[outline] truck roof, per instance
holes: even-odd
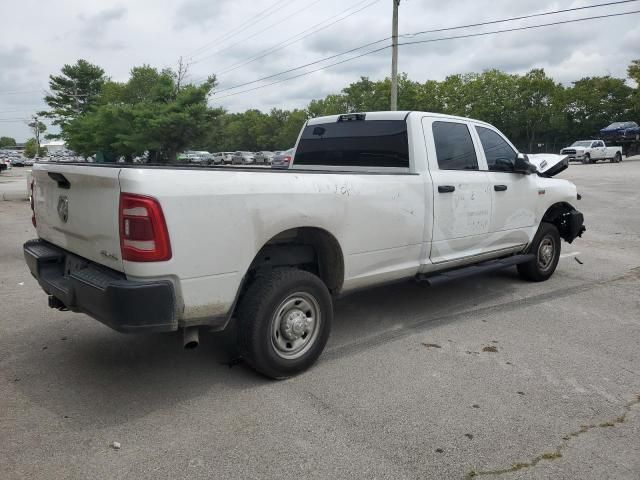
[[[433,117],[438,117],[443,119],[456,120],[462,120],[466,121],[471,120],[475,122],[488,125],[486,122],[469,118],[445,114],[419,111],[376,111],[374,112],[355,112],[335,115],[325,116],[313,118],[308,120],[307,125],[313,125],[325,123],[332,123],[338,121],[338,118],[343,115],[365,115],[367,120],[404,120],[410,115],[417,115],[421,116],[426,115]]]

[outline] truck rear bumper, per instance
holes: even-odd
[[[75,255],[50,243],[38,239],[26,242],[23,247],[26,262],[32,274],[46,293],[50,295],[49,305],[53,308],[60,308],[85,313],[117,331],[126,333],[139,332],[162,332],[178,330],[178,323],[175,312],[175,295],[173,286],[170,281],[160,280],[144,282],[127,280],[124,274],[107,268]]]

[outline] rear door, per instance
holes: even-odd
[[[422,122],[429,160],[429,167],[433,183],[433,202],[434,222],[430,258],[433,263],[440,263],[486,253],[491,210],[491,195],[487,173],[481,168],[468,121],[449,119],[444,120],[436,117],[424,117]]]
[[[116,167],[54,164],[35,164],[32,173],[34,180],[34,203],[38,236],[43,239],[80,256],[122,272],[123,268],[120,252],[118,215],[120,189],[118,180],[120,169]]]

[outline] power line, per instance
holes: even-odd
[[[348,54],[385,41],[391,37],[387,37],[387,38],[368,43],[340,53],[311,62],[271,75],[259,79],[218,90],[212,93],[218,93],[231,90],[276,77],[310,66]],[[390,46],[386,46],[381,49],[390,48]],[[360,58],[359,56],[352,58]]]
[[[190,58],[202,51],[206,50],[211,46],[215,44],[222,39],[227,40],[238,34],[242,28],[252,23],[256,24],[274,14],[275,11],[267,14],[268,11],[274,9],[281,4],[285,2],[290,3],[292,0],[279,0],[270,6],[251,17],[244,22],[212,40],[204,45],[190,52],[186,56]],[[258,18],[260,19],[255,22],[252,21]]]
[[[547,15],[571,12],[577,10],[583,10],[589,8],[595,8],[639,1],[640,0],[619,0],[619,1],[593,5],[585,7],[579,7],[529,15],[489,21],[475,24],[464,25],[449,27],[431,31],[417,32],[400,36],[412,36],[429,33],[437,31],[446,31],[493,24],[498,23],[502,23]],[[251,81],[216,90],[214,94],[243,87],[302,69],[314,65],[346,55],[383,42],[388,40],[392,37],[386,37],[381,39],[361,45],[343,52],[336,54],[283,71]],[[606,18],[604,17],[590,17],[586,19],[597,18]],[[377,52],[377,50],[371,53]]]
[[[223,74],[231,71],[258,60],[300,41],[312,35],[328,28],[378,3],[381,0],[375,0],[352,12],[330,23],[323,25],[325,23],[348,12],[355,8],[370,0],[365,0],[355,4],[341,12],[300,32],[269,48],[262,51],[255,55],[233,65],[218,72],[218,74]]]
[[[38,93],[42,91],[40,90],[24,90],[22,91],[8,91],[0,92],[0,95],[14,95],[23,94]]]
[[[593,20],[631,15],[640,13],[640,10],[628,12],[595,16],[543,24],[485,32],[432,39],[419,41],[399,43],[398,46],[403,46],[426,43],[432,43],[444,41],[483,36],[535,29],[552,26],[588,21]],[[234,96],[264,88],[298,78],[304,76],[367,56],[390,48],[392,46],[388,45],[383,47],[363,53],[359,55],[309,71],[300,74],[263,85],[217,97],[217,99],[222,99]]]
[[[302,12],[307,10],[318,3],[322,2],[324,0],[314,0],[311,4],[304,7],[283,18],[278,21],[271,24],[263,29],[228,46],[214,52],[206,56],[192,62],[190,64],[196,64],[213,57],[219,54],[229,50],[235,46],[236,46],[263,33],[268,30],[282,23],[292,17]]]
[[[409,42],[398,43],[404,46],[409,45],[429,43],[450,40],[460,39],[490,35],[494,34],[514,32],[540,28],[544,27],[553,26],[607,18],[617,17],[640,13],[640,10],[595,16],[554,22],[543,24],[506,29],[494,31],[469,34],[434,39],[420,40]]]
[[[30,112],[34,110],[34,108],[23,108],[25,109],[9,110],[0,110],[0,113],[20,113],[24,112],[26,113]],[[43,107],[40,105],[35,105],[32,107]]]
[[[552,11],[526,15],[505,19],[495,20],[472,24],[428,30],[399,35],[399,37],[411,37],[431,33],[436,33],[440,32],[488,25],[532,18],[578,11],[589,9],[635,2],[640,0],[620,0],[604,3],[596,4],[588,6],[577,7]]]

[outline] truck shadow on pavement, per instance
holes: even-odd
[[[22,331],[14,343],[21,351],[5,363],[17,389],[31,402],[61,417],[73,420],[73,428],[80,429],[97,425],[117,425],[143,417],[155,411],[169,409],[204,396],[218,403],[221,391],[250,389],[270,386],[273,382],[262,377],[241,363],[234,364],[233,330],[220,333],[202,333],[199,348],[188,351],[182,349],[181,334],[123,335],[112,331],[85,316],[64,312],[52,312],[53,321],[36,330]],[[447,312],[462,312],[473,308],[481,302],[494,304],[511,297],[522,285],[514,271],[506,271],[431,288],[412,282],[399,283],[356,293],[337,300],[333,329],[325,355],[331,357],[331,352],[410,325],[415,315],[436,318]],[[315,369],[323,369],[322,356]]]

